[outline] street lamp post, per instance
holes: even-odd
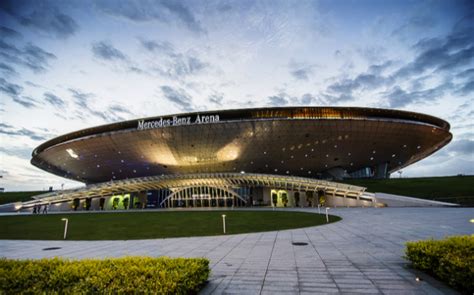
[[[64,241],[65,240],[67,236],[68,224],[68,220],[67,218],[63,218],[60,220],[65,221],[64,235],[63,239],[64,237]]]
[[[223,223],[223,233],[226,234],[226,226],[225,219],[226,215],[222,215]]]
[[[329,222],[328,211],[330,208],[328,207],[326,207],[326,216],[327,224]]]

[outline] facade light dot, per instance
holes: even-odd
[[[326,154],[326,157],[329,157],[329,154]]]
[[[281,163],[283,164],[284,162],[282,159]]]
[[[314,152],[314,149],[312,147],[311,151]]]
[[[98,164],[95,166],[98,168],[100,168],[100,165]]]
[[[122,158],[121,163],[124,163],[124,160]]]
[[[337,145],[334,145],[334,148],[337,148]]]
[[[374,149],[372,153],[375,154],[376,152]]]
[[[419,145],[418,144],[417,149],[420,149],[422,147]]]
[[[134,170],[133,169],[133,173],[136,173],[138,171]]]
[[[278,172],[278,169],[274,169],[275,172]]]
[[[351,153],[349,151],[348,156],[351,156]]]
[[[373,160],[375,158],[371,157],[370,156],[370,160]]]
[[[305,154],[305,157],[308,157],[308,154]]]
[[[287,169],[286,174],[289,174],[289,171]]]
[[[350,163],[350,166],[353,166],[353,163]]]
[[[397,154],[392,154],[392,158],[394,158],[396,155]]]
[[[311,174],[311,171],[308,171],[308,174]]]

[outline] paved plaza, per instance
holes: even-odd
[[[59,256],[70,258],[98,258],[134,255],[182,257],[208,257],[211,261],[212,274],[202,294],[216,294],[229,293],[252,294],[298,293],[303,294],[328,293],[399,294],[445,294],[454,292],[438,282],[424,276],[418,283],[415,279],[417,273],[406,266],[407,262],[403,258],[404,245],[406,241],[430,238],[441,238],[449,235],[474,234],[474,224],[468,221],[474,217],[474,208],[344,208],[330,210],[331,213],[343,217],[342,221],[323,226],[281,231],[223,236],[145,240],[115,241],[24,241],[0,240],[0,255],[9,258],[38,258]],[[60,249],[45,251],[48,247],[60,247]],[[229,227],[233,220],[227,220]],[[303,211],[318,211],[308,209]],[[295,242],[303,245],[294,245]]]

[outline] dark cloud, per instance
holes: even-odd
[[[32,149],[24,147],[18,147],[8,148],[0,147],[0,153],[2,153],[11,156],[17,157],[23,159],[30,160],[31,158]]]
[[[32,87],[36,88],[40,88],[41,86],[30,81],[25,81],[25,84]]]
[[[48,138],[44,135],[40,133],[24,128],[17,129],[10,125],[4,123],[0,123],[0,134],[3,134],[13,136],[24,136],[36,141],[43,141],[47,139]]]
[[[299,80],[308,80],[313,73],[313,69],[316,67],[315,65],[301,62],[290,61],[288,66],[290,74],[296,79]]]
[[[421,74],[427,71],[450,71],[464,67],[473,61],[474,53],[474,38],[472,34],[474,27],[464,28],[458,31],[455,31],[443,38],[433,38],[421,40],[415,44],[414,48],[417,52],[415,59],[411,62],[399,69],[394,76],[401,79],[411,78],[412,76]]]
[[[356,99],[353,95],[348,93],[333,94],[323,93],[325,94],[320,94],[319,101],[324,105],[336,105],[342,103],[346,103],[352,101]]]
[[[105,60],[110,61],[114,61],[118,60],[123,61],[127,60],[127,59],[126,55],[116,48],[111,44],[105,41],[100,41],[102,42],[97,42],[92,44],[92,51],[95,57]]]
[[[380,64],[374,64],[370,66],[369,67],[368,72],[369,74],[378,75],[382,74],[383,72],[391,66],[393,65],[393,61],[389,60],[386,61]]]
[[[14,98],[20,95],[23,90],[23,87],[19,85],[12,83],[9,82],[2,78],[0,78],[0,91],[9,96],[13,98]]]
[[[164,85],[166,86],[161,86],[160,88],[165,98],[174,104],[180,109],[184,111],[193,111],[194,109],[191,96],[183,89],[179,88],[174,88]]]
[[[461,94],[459,95],[465,96],[474,92],[474,80],[471,80],[464,84],[458,89],[457,88],[456,93]]]
[[[61,2],[45,1],[33,1],[11,0],[4,0],[0,2],[0,8],[18,20],[19,23],[23,25],[59,38],[66,38],[71,36],[80,28],[73,18],[59,10],[57,6]]]
[[[352,92],[360,87],[360,83],[355,79],[344,79],[340,81],[339,81],[328,86],[327,89],[332,92],[341,93],[352,93]]]
[[[410,92],[404,90],[400,87],[396,86],[388,92],[382,94],[387,98],[389,106],[392,108],[399,108],[414,103],[420,103],[431,102],[444,95],[446,91],[452,90],[453,86],[451,83],[445,83],[435,87],[424,90],[418,90]]]
[[[30,97],[26,96],[21,96],[22,90],[23,92],[23,87],[19,85],[12,83],[9,82],[2,78],[0,78],[0,92],[2,92],[7,95],[11,97],[13,101],[14,102],[21,105],[26,108],[33,108],[38,107],[38,101]]]
[[[166,23],[177,22],[183,24],[192,31],[197,32],[204,32],[204,31],[199,21],[197,21],[191,11],[180,1],[176,1],[160,0],[156,1],[150,0],[117,0],[111,1],[103,0],[101,1],[96,1],[95,3],[99,10],[111,15],[125,18],[135,22],[158,21]]]
[[[205,62],[194,53],[191,52],[183,53],[176,52],[173,45],[169,42],[144,39],[145,38],[139,38],[140,44],[144,49],[154,54],[152,64],[149,72],[135,67],[129,67],[129,70],[137,72],[141,74],[150,74],[150,72],[158,74],[158,75],[173,79],[181,80],[187,76],[200,74],[210,67],[209,63]]]
[[[312,67],[307,66],[309,67],[303,67],[296,69],[290,71],[290,74],[295,78],[299,80],[308,80],[310,75],[313,73],[312,68]]]
[[[37,108],[39,103],[38,101],[28,96],[15,96],[17,97],[12,97],[12,100],[17,103],[21,105],[26,108],[30,109],[33,108]]]
[[[64,109],[66,104],[64,100],[57,96],[49,92],[45,92],[47,93],[44,93],[44,100],[53,106],[60,109]]]
[[[163,42],[151,40],[148,40],[140,38],[139,40],[142,47],[149,51],[154,52],[163,52],[169,54],[175,53],[174,52],[174,48],[172,44],[168,42],[165,41]]]
[[[314,96],[308,93],[304,94],[303,94],[300,101],[301,101],[301,104],[306,105],[310,105],[314,103],[318,102],[318,99]]]
[[[464,79],[469,79],[474,80],[474,68],[470,68],[457,74],[456,75],[457,78]]]
[[[209,67],[208,63],[204,62],[197,57],[191,55],[177,54],[172,54],[168,56],[168,59],[164,61],[164,66],[152,68],[154,69],[152,70],[162,76],[164,76],[173,79],[181,80],[188,76],[196,75],[202,73],[205,69]]]
[[[75,115],[78,119],[85,120],[87,116],[93,116],[101,119],[107,122],[111,122],[122,121],[126,119],[120,114],[133,115],[133,113],[125,108],[119,105],[113,105],[106,108],[106,111],[100,111],[96,110],[96,108],[92,106],[92,100],[95,96],[94,94],[85,92],[79,89],[70,88],[68,89],[73,96],[74,102],[79,108]]]
[[[0,71],[6,74],[7,75],[16,75],[18,74],[13,67],[10,66],[4,63],[0,62]]]
[[[0,39],[0,56],[4,58],[4,61],[24,66],[29,68],[35,72],[40,72],[44,71],[49,67],[49,63],[51,60],[56,58],[56,56],[31,43],[27,43],[22,49],[17,48],[16,46],[8,43]]]
[[[210,98],[208,98],[210,102],[215,104],[219,106],[222,106],[222,102],[224,98],[224,95],[221,93],[216,93],[218,94],[213,94],[208,97]]]
[[[456,154],[457,155],[468,156],[472,156],[474,153],[474,140],[468,139],[462,139],[453,142],[449,145],[447,151],[451,153],[451,152]]]
[[[72,95],[77,106],[78,106],[82,108],[88,108],[89,99],[91,99],[95,95],[91,93],[87,93],[80,90],[79,89],[69,88],[68,90],[70,91]]]
[[[109,109],[109,112],[116,114],[116,113],[120,113],[129,115],[133,115],[133,113],[128,109],[120,105],[111,105],[113,106],[109,106],[108,111]]]
[[[22,35],[18,32],[10,28],[4,26],[0,26],[0,36],[2,39],[11,38],[20,38]]]
[[[268,97],[268,104],[272,106],[283,106],[288,104],[288,100],[286,96],[285,98],[286,95],[280,94],[281,95],[276,95]]]

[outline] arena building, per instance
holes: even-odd
[[[445,121],[425,114],[385,109],[345,107],[283,107],[200,112],[132,120],[85,129],[60,136],[43,143],[33,151],[31,164],[56,175],[86,183],[85,187],[73,190],[57,191],[38,196],[36,200],[21,204],[22,209],[29,210],[36,205],[51,204],[51,210],[83,210],[176,207],[220,207],[265,205],[270,206],[311,206],[323,202],[327,205],[354,206],[375,206],[377,201],[363,188],[336,182],[348,178],[386,178],[392,173],[430,155],[449,143],[452,137],[449,124]]]

